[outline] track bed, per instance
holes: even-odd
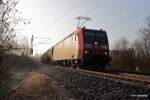
[[[97,72],[82,70],[78,70],[67,68],[61,67],[61,65],[51,69],[53,70],[52,76],[57,80],[58,84],[64,87],[66,91],[65,91],[67,95],[68,95],[76,100],[102,100],[100,99],[109,100],[114,100],[134,99],[149,100],[150,92],[150,80],[148,76],[140,75],[129,74],[125,73],[120,74],[101,72]]]

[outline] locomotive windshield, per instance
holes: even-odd
[[[96,36],[94,37],[98,40],[106,40],[107,39],[106,34],[105,35],[103,31],[102,33],[100,32],[95,34]]]
[[[94,32],[87,32],[89,31],[85,32],[85,36],[88,37],[94,37],[95,33],[94,35]]]
[[[106,32],[104,31],[85,31],[84,33],[85,39],[89,39],[102,40],[107,40]]]

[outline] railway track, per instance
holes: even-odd
[[[76,100],[138,100],[149,100],[150,96],[150,80],[149,76],[141,75],[142,74],[139,75],[131,73],[115,72],[116,71],[111,72],[110,70],[98,72],[85,70],[68,68],[59,66],[54,66],[56,67],[52,67],[52,69],[53,73],[51,73],[53,77],[58,83],[60,85],[64,87],[65,93]]]
[[[69,70],[75,72],[79,72],[79,73],[91,75],[101,77],[106,77],[120,79],[129,81],[140,82],[148,84],[150,84],[150,73],[146,73],[132,72],[122,71],[108,70],[102,70],[98,72],[94,71],[85,70],[79,69],[75,69],[66,67],[58,66],[58,69],[63,70]]]

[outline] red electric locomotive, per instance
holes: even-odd
[[[78,29],[52,47],[43,55],[45,59],[45,61],[49,61],[51,63],[59,64],[65,66],[82,67],[82,68],[86,66],[86,67],[95,65],[96,66],[100,68],[102,68],[111,61],[111,57],[109,57],[109,45],[106,31],[102,30],[103,29],[98,30],[82,28],[76,28]],[[46,56],[48,57],[45,57]]]

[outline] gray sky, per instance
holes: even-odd
[[[18,33],[18,37],[26,36],[30,39],[32,34],[37,37],[50,38],[52,39],[46,42],[48,44],[36,45],[36,44],[46,40],[39,39],[35,39],[34,42],[34,52],[41,53],[47,50],[53,43],[58,41],[59,40],[63,37],[72,32],[76,29],[77,24],[77,20],[75,18],[78,16],[86,16],[91,18],[91,20],[84,25],[88,28],[100,29],[101,28],[107,31],[110,45],[111,49],[115,41],[116,41],[121,37],[125,37],[131,41],[135,40],[139,35],[138,30],[146,25],[145,20],[146,17],[150,16],[150,0],[20,0],[18,7],[19,11],[21,11],[21,15],[25,18],[29,19],[31,22],[31,24],[21,28],[20,32]]]

